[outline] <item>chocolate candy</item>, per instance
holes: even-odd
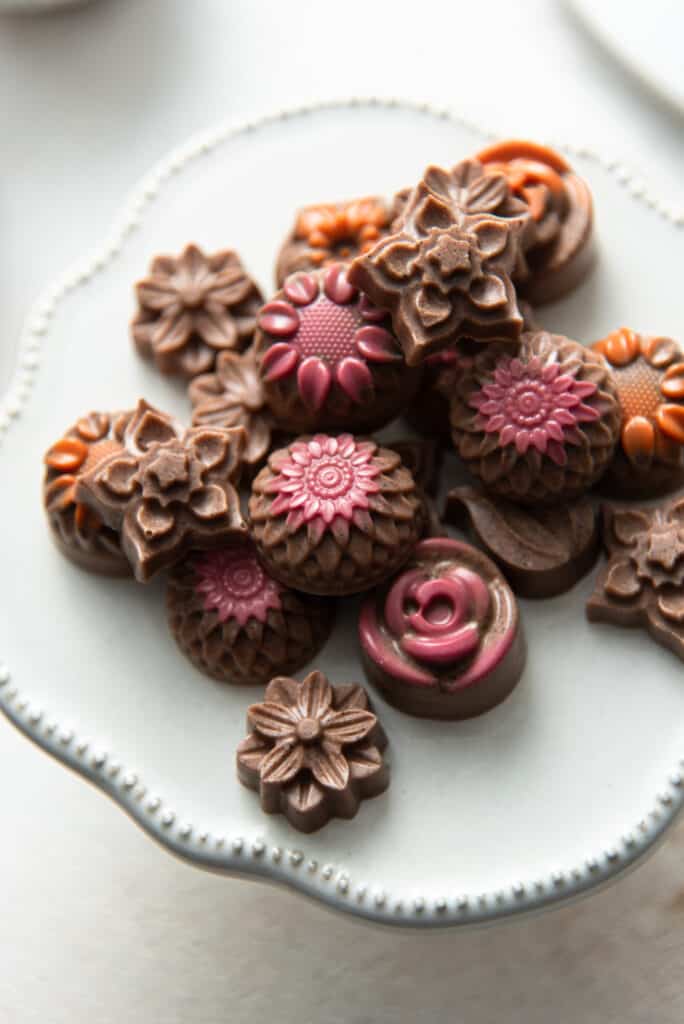
[[[279,252],[276,267],[276,282],[280,288],[288,276],[294,272],[315,270],[337,262],[346,262],[371,248],[388,230],[391,212],[385,200],[380,197],[365,197],[348,201],[307,206],[298,212],[294,227],[288,235]]]
[[[467,336],[480,341],[517,341],[523,325],[511,276],[517,261],[528,215],[524,205],[514,200],[503,175],[487,176],[480,164],[466,160],[448,172],[435,167],[429,168],[409,199],[399,219],[400,226],[367,253],[356,258],[349,269],[349,280],[363,290],[375,304],[390,311],[393,325],[409,365],[416,365],[431,354]]]
[[[523,508],[508,501],[465,486],[452,489],[447,496],[446,520],[470,531],[489,556],[499,565],[516,593],[529,598],[553,597],[568,590],[591,569],[597,559],[600,548],[597,511],[593,502],[587,497],[557,505]]]
[[[297,274],[287,279],[282,290],[260,311],[256,338],[265,395],[277,424],[290,433],[347,429],[366,431],[378,428],[396,416],[411,398],[419,382],[419,374],[407,367],[400,348],[391,330],[387,315],[373,306],[348,282],[346,268],[341,264],[334,264],[323,271]]]
[[[514,275],[517,292],[535,305],[552,302],[576,287],[591,269],[595,256],[593,241],[593,205],[591,193],[585,181],[575,173],[565,159],[551,148],[524,140],[508,140],[491,145],[476,155],[488,172],[505,176],[513,193],[525,203],[529,210],[531,221],[525,233],[522,254]]]
[[[571,339],[541,331],[524,334],[515,357],[500,348],[489,347],[474,359],[471,367],[462,374],[454,374],[450,413],[453,443],[468,468],[490,491],[520,503],[557,502],[581,495],[599,479],[610,462],[618,438],[621,414],[613,377],[602,358]]]
[[[624,497],[652,497],[672,491],[684,482],[684,355],[679,345],[672,338],[640,334],[624,327],[593,344],[592,349],[603,356],[611,368],[622,410],[620,444],[600,486],[606,493]]]
[[[291,590],[272,578],[259,563],[252,544],[246,539],[216,550],[193,554],[173,569],[169,577],[167,593],[167,609],[170,628],[180,648],[202,672],[221,681],[238,684],[264,684],[276,674],[296,672],[319,651],[329,634],[333,619],[333,602],[315,599]]]
[[[651,508],[622,508],[605,506],[603,510],[603,539],[610,559],[598,578],[595,590],[586,607],[587,617],[592,621],[609,623],[622,626],[640,626],[646,629],[656,642],[668,648],[684,661],[684,498],[677,497]]]
[[[175,564],[191,549],[210,549],[244,536],[246,528],[242,520],[235,484],[239,477],[245,438],[244,430],[198,427],[186,431],[172,419],[141,400],[124,431],[124,448],[115,450],[91,466],[86,466],[77,481],[75,497],[94,511],[107,527],[120,533],[122,549],[139,581],[145,582],[158,572]]]
[[[138,351],[143,357],[152,359],[161,373],[189,379],[198,374],[213,370],[217,354],[224,350],[240,350],[248,345],[254,333],[256,315],[263,300],[258,287],[245,271],[237,254],[229,249],[207,255],[195,245],[188,245],[179,256],[163,255],[153,258],[148,276],[135,285],[139,309],[131,323],[132,337]]]
[[[43,500],[52,537],[63,554],[76,564],[91,571],[114,576],[128,576],[131,572],[128,562],[122,551],[118,531],[107,526],[94,511],[76,500],[77,485],[84,472],[90,471],[113,453],[125,451],[126,427],[133,413],[115,413],[91,412],[77,421],[45,454],[46,471],[43,484]]]
[[[254,480],[249,505],[250,530],[261,560],[271,574],[285,584],[308,593],[338,595],[361,592],[391,575],[409,556],[424,526],[423,501],[410,472],[404,467],[398,454],[369,440],[361,440],[344,433],[337,438],[324,435],[305,437],[270,455],[267,464]]]
[[[352,818],[357,813],[361,800],[378,795],[389,786],[389,771],[382,754],[387,744],[385,733],[370,706],[366,692],[357,684],[331,685],[324,674],[314,670],[300,683],[291,678],[279,677],[272,680],[266,689],[264,702],[248,708],[247,723],[250,733],[238,746],[236,762],[239,780],[247,787],[259,792],[262,809],[268,814],[281,813],[298,831],[310,833],[320,828],[332,818]]]
[[[461,719],[476,716],[496,706],[512,691],[521,676],[525,660],[525,647],[517,605],[511,590],[492,561],[472,546],[445,537],[421,541],[403,571],[365,600],[358,625],[364,665],[369,679],[378,686],[393,705],[414,716],[443,719]]]
[[[262,463],[271,447],[274,424],[272,415],[266,404],[262,381],[259,374],[255,350],[253,345],[243,353],[222,352],[217,356],[215,372],[198,376],[190,382],[188,393],[193,406],[192,422],[194,426],[209,425],[228,428],[243,427],[245,431],[246,441],[242,457],[246,469],[251,472]]]

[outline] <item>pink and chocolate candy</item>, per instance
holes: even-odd
[[[512,691],[521,676],[525,661],[525,647],[516,600],[495,565],[483,554],[467,544],[446,538],[435,538],[420,542],[404,570],[367,599],[360,615],[359,631],[363,660],[368,676],[399,709],[415,716],[444,719],[461,719],[476,716],[496,706]]]
[[[265,396],[278,425],[292,433],[316,430],[350,430],[364,432],[378,428],[400,413],[418,386],[419,375],[407,367],[386,315],[375,307],[348,281],[346,267],[335,263],[324,271],[294,274],[286,280],[282,289],[260,312],[256,339]]]

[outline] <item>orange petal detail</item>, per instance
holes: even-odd
[[[671,400],[680,400],[684,399],[684,362],[679,362],[672,365],[666,370],[661,383],[661,391],[664,396]]]
[[[644,416],[632,416],[624,425],[622,429],[622,446],[625,453],[632,463],[640,467],[645,467],[652,459],[655,448],[655,430],[651,421]]]
[[[667,403],[659,407],[656,414],[656,420],[659,427],[664,434],[679,444],[684,444],[684,406]]]
[[[561,154],[549,147],[527,140],[512,140],[500,141],[482,149],[474,156],[480,163],[487,164],[494,162],[507,163],[521,158],[541,162],[561,174],[570,171],[571,167]]]
[[[47,466],[60,472],[74,472],[82,465],[88,455],[88,446],[83,442],[74,438],[65,437],[54,444],[45,455],[44,461]]]
[[[640,353],[640,339],[637,333],[627,328],[623,327],[593,344],[592,349],[600,353],[614,366],[623,366],[633,361]]]

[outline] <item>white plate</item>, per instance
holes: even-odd
[[[651,846],[682,804],[679,759],[684,753],[684,666],[640,632],[587,624],[583,612],[594,574],[563,597],[521,607],[530,648],[528,666],[517,690],[501,707],[478,719],[461,724],[418,721],[375,701],[391,740],[392,782],[387,795],[365,802],[353,822],[333,822],[314,836],[300,836],[283,818],[262,816],[256,795],[236,783],[233,749],[244,733],[244,712],[256,694],[216,684],[197,673],[178,653],[167,632],[161,581],[147,587],[89,576],[62,559],[47,536],[40,501],[41,453],[76,416],[90,409],[130,407],[140,395],[182,417],[188,410],[182,393],[134,355],[127,333],[133,283],[156,251],[176,251],[191,238],[209,248],[234,244],[268,289],[275,250],[299,203],[378,191],[388,193],[416,179],[427,162],[451,163],[483,144],[483,133],[444,113],[374,101],[282,114],[239,128],[224,126],[178,150],[153,171],[130,199],[114,232],[98,253],[48,291],[27,323],[17,376],[0,410],[0,476],[5,486],[0,552],[7,603],[0,627],[0,706],[14,723],[46,750],[94,782],[169,850],[203,867],[280,881],[336,907],[381,922],[406,925],[467,924],[537,908],[593,888],[624,870]],[[588,341],[623,322],[659,332],[683,334],[681,295],[682,235],[669,218],[621,188],[607,161],[571,153],[595,191],[603,258],[593,276],[570,299],[545,312],[546,325]],[[338,681],[360,678],[353,604],[316,663]]]

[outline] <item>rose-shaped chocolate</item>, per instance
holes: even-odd
[[[491,560],[469,545],[447,538],[435,538],[419,542],[406,569],[364,602],[358,627],[367,676],[384,691],[387,699],[402,710],[420,717],[459,719],[475,716],[500,703],[516,685],[524,668],[525,648],[515,597]]]

